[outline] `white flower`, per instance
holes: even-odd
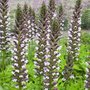
[[[85,66],[89,66],[88,62],[84,63],[87,65]]]
[[[16,73],[12,71],[11,73],[14,75]]]
[[[2,20],[0,18],[0,23],[2,23]]]
[[[19,70],[15,70],[15,72],[19,73]]]
[[[29,25],[31,23],[29,19],[28,22]]]
[[[27,82],[23,81],[20,83],[24,84]]]
[[[18,76],[21,78],[24,76],[22,75]]]
[[[45,90],[50,90],[47,88],[45,88]]]
[[[61,50],[62,46],[60,46],[56,49],[58,50]]]
[[[23,65],[22,67],[23,69],[26,68],[26,65]]]
[[[44,67],[44,72],[49,72],[49,69],[46,67]]]
[[[49,66],[51,64],[47,61],[45,61],[44,64],[45,66]]]
[[[51,55],[45,55],[46,60],[47,59],[51,57]]]
[[[49,39],[47,42],[46,40],[46,44],[49,45],[50,45]]]
[[[52,66],[53,69],[57,67],[56,66]]]
[[[87,74],[89,71],[89,69],[87,67],[86,70]]]
[[[59,66],[55,69],[60,70],[60,67]]]
[[[46,52],[49,52],[49,49],[47,48],[45,48]]]
[[[51,30],[49,29],[46,31],[51,32]]]
[[[85,75],[86,78],[88,78],[88,75]]]
[[[16,63],[14,63],[14,66],[18,67],[18,64]]]
[[[35,60],[34,63],[36,66],[38,64]]]
[[[36,59],[38,54],[36,53],[35,53],[35,57]]]
[[[52,73],[53,77],[56,73]]]
[[[79,38],[81,35],[81,33],[78,33]]]
[[[86,80],[83,82],[87,83],[89,81]]]
[[[71,23],[73,23],[73,20],[71,20]]]
[[[14,86],[17,88],[19,88],[19,86]]]
[[[44,78],[49,79],[49,77],[47,76]]]
[[[53,59],[53,61],[56,61],[56,59]]]
[[[74,79],[74,75],[72,75],[71,74],[70,79]]]
[[[29,63],[28,62],[28,60],[25,60],[25,64]]]
[[[17,79],[14,79],[11,81],[16,82],[17,82]]]
[[[56,75],[59,75],[59,73],[56,73]]]
[[[78,27],[78,31],[81,31],[81,27]]]
[[[66,79],[64,78],[62,78],[62,81],[66,81]]]
[[[85,88],[85,90],[90,90],[87,88]]]
[[[26,70],[25,73],[28,73],[28,70]]]
[[[60,52],[56,57],[57,57],[57,58],[61,56]]]
[[[58,54],[58,52],[56,51],[54,51],[54,54]]]
[[[45,83],[46,86],[50,85],[48,84],[50,83]]]
[[[54,19],[57,15],[55,12],[53,15]]]
[[[56,82],[57,80],[58,82],[58,78],[57,78],[52,79]]]

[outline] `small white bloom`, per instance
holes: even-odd
[[[57,80],[58,82],[58,78],[57,78],[52,79],[56,82]]]
[[[74,75],[72,75],[71,74],[70,79],[74,79]]]
[[[17,79],[14,79],[11,81],[16,82],[17,82]]]
[[[50,90],[47,88],[45,88],[45,90]]]
[[[53,61],[56,61],[56,59],[53,59]]]
[[[57,67],[55,66],[52,67],[53,69]]]
[[[60,67],[59,66],[55,69],[60,70]]]
[[[15,70],[15,72],[19,73],[19,70]]]
[[[45,83],[46,86],[50,85],[48,84],[50,83]]]
[[[85,75],[86,78],[88,78],[88,75]]]
[[[53,77],[56,73],[52,73]]]
[[[12,71],[11,73],[14,75],[16,73]]]
[[[26,70],[25,73],[28,73],[28,70]]]
[[[58,50],[61,50],[62,46],[60,46],[56,49]]]
[[[58,54],[58,52],[56,51],[54,51],[54,54]]]
[[[86,80],[83,82],[87,83],[89,81]]]
[[[78,31],[81,31],[81,27],[78,27]]]
[[[88,90],[88,88],[85,88],[85,90]]]
[[[21,78],[24,76],[22,75],[18,76]]]
[[[62,78],[62,81],[66,81],[66,79],[64,78]]]
[[[81,33],[78,33],[79,38],[81,35]]]
[[[27,82],[23,81],[20,83],[24,84]]]
[[[46,67],[44,67],[44,72],[49,72],[49,69]]]
[[[14,63],[14,66],[18,67],[18,64],[16,63]]]
[[[23,69],[26,68],[26,65],[23,65],[22,67]]]
[[[47,48],[45,48],[46,52],[48,53],[50,50]]]
[[[89,66],[88,62],[84,63],[87,65],[85,66]]]
[[[16,56],[13,57],[16,59],[18,59],[18,57]]]
[[[38,54],[36,53],[35,53],[35,57],[36,59]]]
[[[89,71],[89,69],[87,67],[86,70],[87,74]]]
[[[38,50],[40,48],[37,47],[34,49]]]
[[[44,64],[45,66],[49,66],[51,64],[47,61],[45,61]]]
[[[57,58],[61,56],[60,52],[56,57],[57,57]]]

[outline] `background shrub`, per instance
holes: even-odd
[[[82,29],[90,29],[90,9],[88,9],[84,11],[81,19],[82,19]]]

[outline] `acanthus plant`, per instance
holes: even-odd
[[[26,68],[26,63],[27,65],[28,61],[25,55],[27,50],[27,43],[26,32],[24,32],[26,28],[24,27],[25,23],[24,19],[23,18],[23,13],[21,8],[19,4],[17,7],[16,15],[15,26],[14,37],[13,35],[14,49],[12,51],[12,56],[13,54],[12,58],[13,64],[13,72],[12,70],[13,78],[13,83],[14,81],[16,85],[16,89],[17,88],[20,90],[24,90],[22,89],[26,88],[26,82],[28,82],[28,73],[27,75],[28,71]]]
[[[86,70],[86,74],[85,77],[86,75],[85,86],[85,90],[89,90],[90,88],[90,62],[88,62],[90,61],[86,62],[86,66],[87,66]]]
[[[34,40],[36,37],[36,33],[38,28],[36,23],[36,19],[35,12],[31,7],[29,7],[28,12],[28,19],[27,17],[28,21],[27,19],[28,23],[28,28],[29,32],[28,30],[28,35],[29,41],[32,40]]]
[[[60,26],[60,30],[63,31],[64,29],[64,13],[62,3],[59,7],[58,14],[58,19]]]
[[[59,75],[60,65],[59,67],[61,60],[60,61],[60,56],[61,54],[59,52],[60,49],[61,51],[61,46],[59,46],[59,41],[61,37],[60,26],[58,22],[58,20],[56,20],[56,19],[52,21],[52,24],[51,24],[50,23],[49,19],[50,20],[48,17],[47,24],[48,25],[47,32],[47,38],[46,43],[47,41],[46,46],[46,52],[44,64],[44,79],[43,77],[44,81],[44,90],[58,90],[58,83],[59,77],[60,73]],[[51,25],[51,26],[50,28],[50,24]],[[51,29],[51,32],[50,30]]]
[[[7,65],[5,64],[9,63],[9,59],[10,55],[9,57],[10,53],[10,49],[9,46],[10,44],[9,42],[10,40],[9,41],[10,37],[9,30],[10,32],[9,24],[10,26],[9,19],[8,5],[8,0],[0,0],[0,60],[1,58],[0,65],[0,71],[2,71],[3,75],[4,76],[0,78],[0,79],[2,82],[3,85],[5,81],[5,70]]]
[[[56,16],[57,18],[56,7],[55,0],[50,0],[49,3],[48,8],[49,16],[51,20],[55,18]]]
[[[71,22],[69,31],[68,32],[69,38],[68,42],[69,40],[68,47],[68,52],[67,50],[68,54],[67,61],[66,60],[66,65],[63,72],[62,71],[63,77],[64,75],[63,81],[67,80],[71,78],[71,79],[74,78],[73,71],[74,62],[77,60],[78,61],[79,52],[80,48],[80,43],[81,29],[81,0],[77,0],[76,3],[75,10],[74,10]]]
[[[47,20],[46,15],[47,11],[45,3],[43,2],[40,12],[40,16],[39,23],[38,28],[39,26],[37,34],[37,40],[36,41],[37,45],[36,49],[35,58],[36,58],[38,59],[34,62],[35,66],[36,76],[41,76],[42,78],[43,74],[43,69],[45,58],[45,49],[46,45],[45,47],[46,43],[46,18]]]

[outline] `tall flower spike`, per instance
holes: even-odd
[[[63,81],[64,80],[68,80],[66,79],[74,78],[73,74],[72,76],[73,71],[73,67],[75,59],[76,60],[78,60],[79,50],[80,46],[80,42],[81,28],[81,0],[77,0],[76,2],[75,11],[73,12],[73,16],[71,21],[70,28],[68,33],[69,37],[68,52],[68,57],[66,63],[65,69],[63,73],[64,75]]]
[[[35,63],[35,68],[36,66],[35,70],[37,74],[37,76],[39,76],[43,75],[43,69],[45,58],[45,52],[46,38],[46,18],[47,20],[46,15],[47,12],[45,3],[43,2],[40,12],[40,16],[39,25],[38,24],[39,28],[37,34],[37,41],[35,42],[39,45],[36,47],[36,51],[35,56],[37,59],[34,63]]]
[[[7,52],[8,54],[9,44],[9,26],[8,28],[9,25],[9,21],[8,23],[9,18],[7,17],[9,17],[8,12],[8,0],[0,0],[0,52],[2,52],[1,59],[2,57],[2,63],[3,67],[2,65],[3,68],[1,69],[5,69],[5,62],[7,59],[8,55]],[[0,65],[0,67],[1,67],[1,66]]]
[[[16,19],[15,24],[16,22],[15,28],[16,32],[14,34],[14,39],[13,37],[14,41],[13,40],[14,44],[14,47],[12,55],[13,54],[12,60],[13,62],[13,72],[12,70],[13,77],[13,81],[16,82],[16,88],[19,88],[17,89],[22,90],[22,88],[25,88],[26,83],[28,80],[28,76],[26,66],[27,62],[28,62],[25,56],[26,50],[27,52],[27,47],[26,42],[27,44],[27,39],[25,39],[25,34],[27,33],[23,33],[24,29],[23,27],[24,25],[24,21],[21,8],[19,4],[17,7],[16,15]]]
[[[50,0],[49,2],[48,11],[50,15],[50,18],[53,19],[57,16],[56,12],[55,1],[56,0]]]
[[[90,62],[86,62],[86,66],[87,66],[86,70],[86,74],[85,77],[86,75],[85,86],[85,90],[89,90],[90,88]]]
[[[35,39],[36,35],[37,29],[36,21],[35,14],[34,10],[30,7],[29,7],[28,20],[28,27],[29,31],[28,36],[29,40]]]
[[[58,14],[58,18],[60,26],[60,30],[63,31],[64,29],[64,15],[63,6],[61,5],[60,4]]]
[[[47,25],[48,25],[47,32],[47,38],[46,43],[47,41],[46,48],[46,58],[44,64],[44,79],[43,77],[44,81],[44,90],[58,90],[57,86],[58,84],[59,73],[60,67],[59,68],[60,61],[59,57],[60,59],[60,53],[58,51],[60,48],[58,42],[60,38],[61,34],[60,32],[60,28],[59,24],[57,20],[53,20],[52,25],[52,27],[50,27],[50,21],[48,18]],[[50,32],[50,28],[52,31],[53,32]],[[49,38],[51,39],[48,39]]]

